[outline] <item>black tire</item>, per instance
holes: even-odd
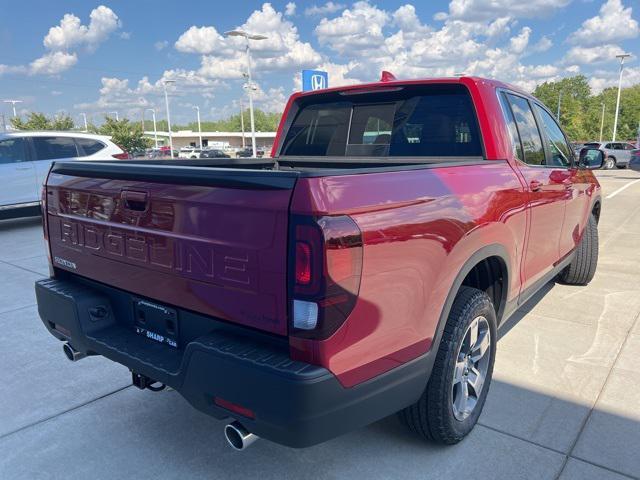
[[[495,309],[491,300],[485,292],[474,288],[463,286],[458,293],[451,309],[438,350],[434,366],[426,388],[419,400],[414,404],[398,412],[401,421],[411,430],[425,439],[444,444],[455,444],[464,438],[474,427],[482,411],[491,381],[495,357],[497,336],[496,331],[497,326]],[[473,320],[481,316],[487,320],[490,339],[488,367],[480,394],[473,408],[466,418],[462,420],[456,418],[453,405],[454,393],[453,387],[454,371],[467,331]]]
[[[597,222],[594,215],[590,215],[581,240],[576,250],[574,258],[570,264],[560,273],[560,280],[564,283],[572,285],[587,285],[593,278],[596,271],[598,259],[598,231]]]

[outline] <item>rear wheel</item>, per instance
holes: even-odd
[[[399,412],[400,419],[413,431],[423,437],[440,443],[451,444],[459,442],[470,432],[477,422],[485,402],[492,376],[496,347],[496,316],[494,307],[488,295],[480,290],[463,286],[456,297],[444,330],[432,372],[426,388],[419,401]]]
[[[594,278],[598,260],[598,245],[599,247],[597,222],[593,214],[590,216],[582,238],[576,250],[575,255],[572,261],[560,274],[560,279],[563,283],[575,285],[586,285]]]

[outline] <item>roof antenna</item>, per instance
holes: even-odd
[[[380,82],[389,82],[397,80],[394,74],[388,71],[384,70],[383,70],[381,74]]]

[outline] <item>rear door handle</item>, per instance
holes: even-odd
[[[529,185],[531,191],[535,192],[539,191],[542,187],[542,183],[540,181],[536,180],[532,180]]]

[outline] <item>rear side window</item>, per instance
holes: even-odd
[[[9,138],[11,139],[0,140],[0,164],[6,164],[22,162],[26,161],[25,143],[23,138]]]
[[[92,155],[100,151],[106,147],[104,143],[93,139],[85,138],[76,138],[75,141],[81,148],[85,156]]]
[[[35,150],[37,160],[43,160],[69,158],[78,156],[76,146],[73,138],[69,137],[32,137],[33,143]]]
[[[460,85],[424,85],[420,86],[408,86],[377,92],[319,94],[300,99],[300,108],[289,129],[281,152],[283,156],[393,157],[443,157],[482,156],[481,138],[471,98],[466,88]]]
[[[545,155],[539,130],[534,116],[529,103],[525,98],[516,95],[506,94],[507,98],[511,108],[516,124],[518,130],[524,156],[524,162],[530,165],[539,166],[545,164]]]

